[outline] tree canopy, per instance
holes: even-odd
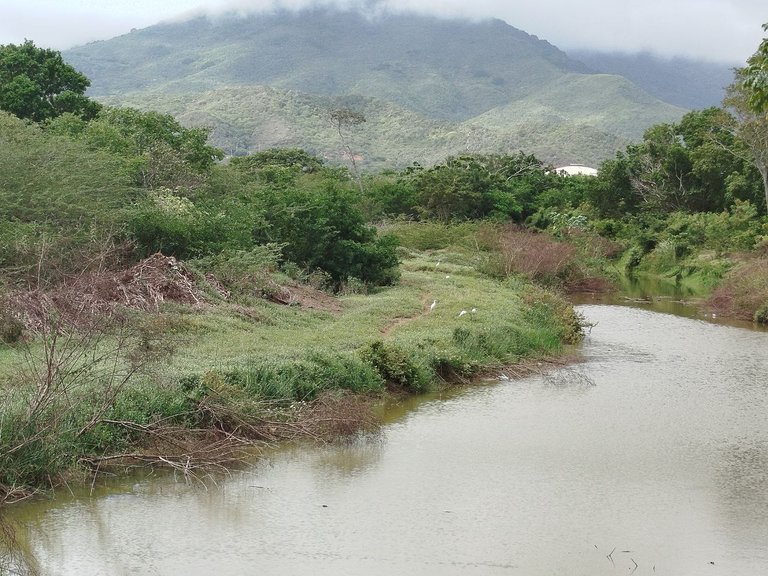
[[[748,101],[753,110],[757,112],[764,112],[768,113],[768,38],[764,38],[756,51],[747,61],[747,65],[743,72],[743,85],[748,93]],[[768,23],[763,24],[764,31],[768,32]]]
[[[90,83],[87,78],[65,62],[58,51],[36,47],[31,40],[19,45],[10,44],[0,46],[0,108],[20,118],[42,122],[68,112],[87,118],[93,118],[100,108],[99,104],[87,98],[84,94]]]
[[[659,124],[647,129],[642,142],[628,146],[626,150],[602,165],[591,200],[602,213],[615,216],[640,210],[663,212],[681,210],[689,212],[717,212],[725,209],[736,200],[748,200],[758,206],[763,206],[761,179],[753,164],[748,146],[739,137],[742,131],[738,119],[719,107],[687,113],[677,124]]]
[[[194,128],[183,127],[173,116],[152,111],[144,112],[129,107],[121,108],[104,107],[92,120],[87,121],[65,114],[49,122],[47,127],[49,132],[66,135],[85,141],[91,148],[106,150],[124,159],[134,173],[136,183],[147,188],[170,187],[194,187],[200,183],[201,176],[208,173],[217,160],[223,159],[223,152],[207,143],[209,129],[200,127]]]

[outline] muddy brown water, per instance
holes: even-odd
[[[205,489],[166,477],[126,481],[86,494],[59,494],[52,500],[13,507],[14,518],[25,526],[21,539],[45,575],[348,575],[695,575],[730,576],[768,574],[768,333],[634,307],[586,304],[577,308],[594,325],[582,346],[584,362],[540,375],[472,387],[449,397],[420,399],[393,408],[381,433],[338,446],[286,448],[266,455],[251,467]]]

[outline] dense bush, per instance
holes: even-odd
[[[373,366],[378,373],[389,386],[415,393],[425,392],[431,385],[432,375],[428,369],[417,361],[414,356],[398,346],[380,341],[375,341],[361,351],[361,357],[367,363]]]
[[[764,324],[768,323],[768,258],[760,257],[741,262],[726,275],[723,281],[714,291],[708,300],[709,307],[721,315],[759,322]]]
[[[359,194],[339,181],[325,180],[318,189],[261,187],[255,191],[265,216],[263,225],[255,229],[253,235],[257,243],[276,243],[283,246],[283,257],[309,270],[320,269],[326,271],[338,286],[348,278],[356,278],[363,282],[375,285],[383,285],[395,283],[399,276],[396,249],[397,241],[391,236],[379,237],[375,228],[367,224],[358,206]]]

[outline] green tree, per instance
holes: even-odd
[[[726,209],[737,200],[746,200],[762,206],[763,202],[760,178],[751,160],[750,148],[742,136],[737,118],[719,107],[687,113],[678,124],[658,124],[648,129],[640,143],[628,146],[625,151],[603,165],[595,185],[591,190],[590,200],[603,215],[614,217],[639,211],[664,212],[679,210],[690,212],[718,212]]]
[[[747,65],[742,74],[742,81],[743,87],[747,95],[747,102],[754,112],[761,113],[768,113],[768,38],[764,38],[756,51],[747,61]],[[768,32],[768,22],[763,25],[763,30]]]
[[[589,202],[596,208],[601,215],[611,217],[619,217],[636,212],[638,204],[638,198],[634,193],[632,186],[632,172],[630,155],[633,153],[633,149],[629,148],[624,152],[618,152],[614,158],[607,160],[602,164],[594,185],[590,190],[588,197]]]
[[[48,133],[41,126],[0,111],[0,285],[8,281],[38,287],[104,262],[115,237],[120,235],[122,212],[131,204],[137,192],[130,184],[130,178],[119,158],[100,150],[92,150],[83,143],[63,136]]]
[[[408,169],[404,177],[411,181],[418,203],[418,209],[423,217],[443,220],[492,217],[502,219],[523,219],[534,211],[535,201],[539,194],[549,187],[554,176],[548,176],[542,162],[532,156],[521,152],[515,155],[468,155],[449,158],[444,162],[425,170],[418,166]]]
[[[87,98],[84,94],[90,83],[87,78],[65,62],[58,51],[36,47],[32,41],[27,40],[21,45],[10,44],[0,46],[0,108],[20,118],[43,122],[67,112],[86,118],[93,118],[100,108],[99,104]]]
[[[747,89],[743,80],[745,69],[737,70],[737,79],[728,89],[724,103],[732,112],[735,119],[733,126],[734,133],[745,145],[748,152],[748,157],[761,176],[764,195],[764,209],[768,210],[768,112],[756,112],[751,99],[754,93]]]
[[[135,175],[136,183],[150,189],[162,187],[174,188],[181,187],[193,188],[199,185],[215,163],[223,157],[223,151],[207,144],[209,128],[184,128],[173,116],[153,111],[144,112],[128,107],[104,107],[93,120],[87,122],[66,114],[51,122],[48,128],[51,132],[62,133],[86,142],[93,148],[106,150],[123,158]]]
[[[337,286],[349,278],[355,278],[371,285],[384,285],[393,283],[399,278],[396,242],[392,236],[378,236],[375,228],[367,225],[364,216],[358,207],[359,197],[357,192],[335,179],[325,179],[317,190],[307,186],[292,186],[285,188],[263,186],[256,190],[265,222],[253,230],[253,236],[256,243],[281,245],[284,259],[295,263],[309,270],[321,269],[328,272]]]
[[[324,170],[323,161],[301,149],[293,148],[272,148],[244,156],[232,158],[228,164],[249,180],[275,186],[287,186],[293,184],[302,174],[312,174]]]

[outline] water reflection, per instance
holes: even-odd
[[[313,461],[313,465],[318,474],[332,481],[352,480],[375,469],[385,446],[385,441],[383,435],[379,433],[368,433],[355,436],[350,440],[319,450],[317,456]]]
[[[596,385],[594,380],[589,373],[580,367],[568,367],[557,370],[545,373],[542,377],[542,380],[545,385],[557,388],[565,388],[573,390],[587,390]]]

